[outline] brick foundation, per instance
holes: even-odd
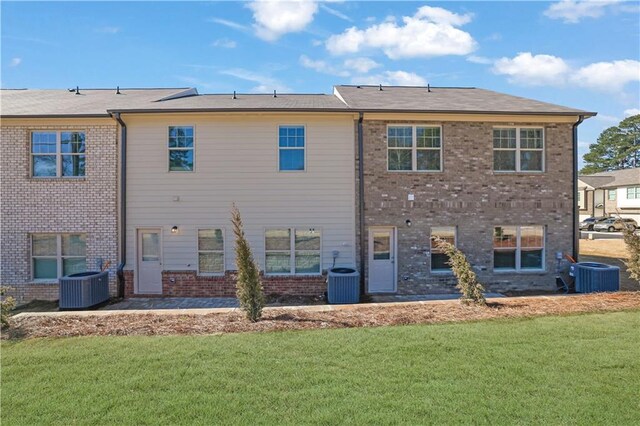
[[[234,272],[228,272],[223,276],[200,276],[194,271],[162,271],[163,293],[159,296],[168,297],[236,297],[236,276]],[[272,295],[318,296],[323,294],[326,290],[326,276],[266,276],[262,275],[262,281],[265,294]],[[134,295],[134,271],[125,271],[125,297],[154,297],[149,295]]]

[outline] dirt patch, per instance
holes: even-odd
[[[570,296],[530,297],[491,300],[487,307],[463,306],[457,300],[449,301],[419,303],[413,302],[392,304],[337,307],[327,311],[300,309],[268,308],[264,313],[263,320],[257,323],[249,323],[240,312],[201,314],[182,314],[178,312],[169,314],[133,314],[121,313],[105,316],[25,316],[11,319],[11,328],[3,334],[4,338],[60,337],[79,336],[132,335],[162,335],[187,334],[200,335],[226,333],[358,327],[366,327],[468,321],[497,318],[508,318],[636,309],[640,309],[640,292],[608,293]]]
[[[621,258],[626,259],[629,255],[625,244],[622,239],[598,239],[594,240],[582,239],[579,242],[579,254],[587,256],[597,256],[613,258]]]

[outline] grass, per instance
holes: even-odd
[[[337,423],[378,424],[507,423],[640,424],[640,311],[452,324],[210,336],[138,337],[91,337],[56,339],[34,339],[2,343],[2,424],[204,424],[333,424]]]

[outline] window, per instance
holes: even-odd
[[[640,186],[635,186],[637,187],[628,187],[627,190],[627,199],[640,199]]]
[[[305,126],[279,126],[279,171],[305,171]]]
[[[202,229],[198,230],[198,274],[224,274],[225,270],[224,259],[224,236],[223,229]]]
[[[86,234],[33,234],[31,238],[32,240],[32,274],[34,279],[49,279],[54,280],[62,276],[86,271]]]
[[[431,227],[431,272],[451,272],[451,268],[447,261],[449,261],[448,257],[444,252],[437,248],[436,244],[433,238],[437,237],[450,243],[456,245],[456,227]]]
[[[608,200],[613,201],[617,200],[616,199],[617,191],[614,189],[609,189],[608,192]]]
[[[387,135],[388,153],[388,171],[441,171],[442,167],[442,159],[441,128],[430,126],[389,126]]]
[[[578,203],[581,203],[582,199],[582,191],[578,191],[577,195],[577,199]]]
[[[540,226],[505,226],[494,228],[494,270],[514,270],[518,271],[535,270],[544,270],[544,229]]]
[[[170,126],[169,129],[168,145],[169,153],[169,171],[193,171],[194,167],[194,128],[190,126]]]
[[[265,233],[265,272],[268,274],[321,274],[321,237],[320,232],[314,229],[295,228],[289,229],[268,229]]]
[[[40,131],[31,133],[32,177],[80,177],[85,176],[85,134],[82,132],[73,132]]]
[[[493,128],[494,171],[509,171],[513,172],[518,171],[526,172],[531,171],[543,171],[544,157],[544,137],[542,128]]]

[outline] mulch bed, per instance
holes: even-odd
[[[38,316],[28,316],[11,319],[11,327],[3,333],[3,338],[17,338],[125,335],[199,335],[227,333],[359,327],[366,327],[470,321],[499,318],[510,318],[640,309],[640,292],[620,292],[570,296],[544,297],[526,297],[500,300],[495,298],[485,307],[465,306],[456,301],[430,303],[382,304],[374,306],[363,305],[350,308],[325,311],[273,308],[265,310],[262,321],[252,323],[245,319],[241,312],[201,314],[168,313],[118,314],[103,316],[91,316],[69,315],[56,317]]]

